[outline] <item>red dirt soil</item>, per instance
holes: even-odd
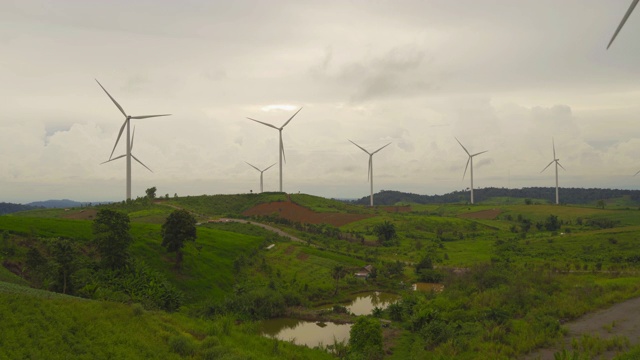
[[[473,219],[491,220],[496,219],[501,212],[501,210],[497,209],[492,209],[488,210],[485,210],[459,215],[460,218]]]
[[[329,224],[338,227],[343,225],[370,217],[372,215],[356,214],[332,213],[318,213],[306,208],[291,202],[271,202],[258,205],[242,213],[246,216],[267,216],[276,214],[281,217],[291,221],[312,224]]]
[[[70,213],[66,213],[61,217],[68,219],[86,220],[90,220],[94,219],[97,213],[97,209],[84,209],[82,210],[77,211],[73,210],[68,212]]]
[[[405,206],[386,206],[382,207],[383,210],[390,213],[404,213],[411,212],[411,206],[407,205]]]

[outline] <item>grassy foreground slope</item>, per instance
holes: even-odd
[[[144,311],[140,306],[80,299],[22,287],[16,285],[0,282],[0,319],[3,331],[0,337],[0,359],[180,359],[184,358],[197,359],[326,359],[332,357],[326,353],[250,334],[252,330],[251,325],[235,326],[230,318],[207,321],[187,317],[183,315]]]

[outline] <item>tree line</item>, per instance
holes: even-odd
[[[374,195],[376,205],[394,205],[398,203],[436,204],[447,203],[467,203],[469,199],[469,191],[456,191],[441,195],[425,195],[389,190],[383,190]],[[601,188],[560,188],[560,199],[562,203],[579,204],[594,204],[602,200],[626,197],[635,202],[640,203],[640,190],[605,189]],[[503,197],[527,199],[532,203],[543,201],[553,202],[555,198],[555,187],[532,187],[517,189],[487,187],[489,188],[474,189],[474,195],[476,202],[481,202],[492,198]],[[369,205],[369,195],[349,202],[360,205]]]

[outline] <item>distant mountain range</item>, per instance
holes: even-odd
[[[640,190],[629,190],[589,188],[560,188],[560,202],[570,204],[594,204],[598,201],[621,198],[627,198],[636,205],[640,202]],[[469,201],[469,191],[457,191],[442,195],[421,195],[396,191],[389,191],[383,190],[374,195],[374,204],[379,205],[394,205],[398,203],[434,204],[441,203],[465,203]],[[531,199],[535,202],[541,201],[555,202],[555,187],[533,187],[519,189],[495,188],[488,188],[474,189],[474,198],[476,203],[498,198],[512,198]],[[365,205],[369,204],[369,195],[357,200],[351,201],[352,203]]]
[[[30,206],[49,208],[66,208],[79,207],[90,203],[83,202],[79,202],[67,199],[60,200],[50,200],[33,202],[26,204]]]

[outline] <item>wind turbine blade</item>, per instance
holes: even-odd
[[[638,175],[640,173],[640,169],[638,172],[634,174],[634,176]]]
[[[556,155],[555,146],[554,140],[552,137],[553,154],[553,158],[556,159]]]
[[[131,141],[130,150],[131,151],[133,151],[134,140],[135,134],[135,125],[132,133]]]
[[[551,161],[541,172],[541,173],[545,171],[549,166],[555,162],[555,160]]]
[[[262,171],[260,169],[253,165],[245,161],[245,163],[252,167],[258,171]]]
[[[97,79],[94,79],[108,96],[117,107],[122,113],[126,118],[127,116],[127,115],[123,109],[118,103],[99,82]]]
[[[286,158],[283,142],[281,136],[280,137],[280,147],[282,154],[284,162],[286,163]]]
[[[109,162],[114,161],[121,158],[125,157],[127,155],[120,155],[120,156],[113,158],[101,163],[102,164],[108,163]]]
[[[488,150],[486,151],[484,151],[471,155],[473,157],[484,153],[488,152]]]
[[[132,119],[142,119],[156,117],[158,117],[169,116],[173,114],[161,114],[159,115],[149,115],[135,116],[131,116]]]
[[[132,154],[131,153],[132,158],[140,164],[146,168],[151,172],[153,173],[153,171],[143,163],[139,160]]]
[[[367,180],[370,181],[372,181],[372,155],[369,156],[368,174]]]
[[[378,152],[384,148],[391,144],[391,142],[387,144],[371,153],[371,155],[372,155]]]
[[[468,152],[468,151],[461,143],[458,139],[454,137],[456,140],[467,154],[470,156],[472,155]]]
[[[466,176],[466,172],[468,168],[469,164],[471,160],[471,156],[469,156],[468,160],[465,167],[465,171],[464,171],[462,180],[464,180],[465,176]]]
[[[275,126],[271,124],[267,123],[257,120],[247,117],[247,119],[257,122],[264,125],[268,126],[277,130],[281,130]]]
[[[558,162],[560,161],[556,161],[557,163],[562,169],[566,171],[566,169]]]
[[[277,164],[278,163],[275,163],[271,165],[263,170],[261,171],[263,172],[269,169]]]
[[[302,109],[302,106],[298,111],[291,116],[292,117],[288,119],[280,128],[281,129],[285,127]]]
[[[121,127],[116,141],[112,150],[112,152],[110,155],[110,160],[116,148],[127,123],[130,120],[127,118]]]
[[[348,139],[348,141],[349,141],[356,146],[362,150],[366,153],[370,155],[371,155],[368,151],[359,145],[352,141]]]
[[[607,50],[609,48],[613,42],[624,25],[636,6],[638,4],[639,0],[633,0],[624,16],[616,30],[610,41],[607,46]]]

